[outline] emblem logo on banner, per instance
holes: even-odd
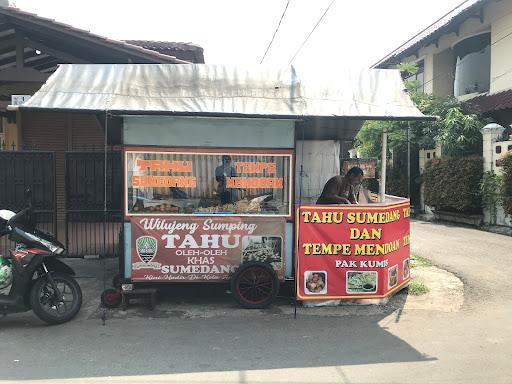
[[[139,258],[143,261],[147,263],[151,262],[155,256],[157,251],[157,239],[151,236],[142,236],[136,239],[136,248]]]
[[[141,269],[145,268],[154,269],[160,269],[161,265],[162,264],[158,263],[152,262],[157,253],[158,245],[157,239],[152,236],[142,236],[136,239],[136,250],[139,257],[142,262],[134,263],[132,266],[133,269]]]

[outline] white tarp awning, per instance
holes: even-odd
[[[330,117],[361,119],[427,119],[415,106],[406,92],[398,70],[369,69],[355,70],[318,66],[312,70],[304,71],[293,66],[279,69],[261,66],[244,67],[198,64],[66,64],[60,66],[35,95],[27,102],[20,106],[20,110],[55,110],[108,111],[123,113],[148,113],[235,116],[258,116],[287,118]]]

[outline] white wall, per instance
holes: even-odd
[[[496,161],[505,156],[509,151],[512,152],[512,139],[507,141],[503,141],[494,143],[493,146],[492,160],[494,167],[494,171],[499,175],[503,173],[502,167],[498,165],[500,163]],[[505,213],[502,207],[498,207],[496,221],[496,225],[508,226],[512,226],[512,218],[508,217]],[[496,150],[497,146],[501,148],[501,153],[498,154]]]
[[[497,141],[500,136],[503,132],[504,128],[496,124],[490,124],[482,129],[483,143],[483,153],[484,172],[494,171],[498,175],[502,174],[502,167],[498,166],[497,161],[499,159],[506,155],[508,151],[512,150],[512,140],[504,141]],[[497,208],[495,219],[493,218],[489,209],[484,209],[484,222],[487,224],[492,224],[504,226],[512,226],[512,218],[508,217],[501,206]],[[501,147],[500,153],[497,153],[496,147]]]
[[[512,151],[512,140],[507,141],[495,142],[493,146],[492,158],[493,168],[496,174],[500,175],[503,172],[502,167],[498,166],[497,160],[501,158],[506,155],[508,151]],[[502,207],[498,207],[496,221],[496,225],[508,226],[512,226],[512,218],[506,216],[504,211]],[[501,152],[499,155],[496,150],[497,147],[501,147]]]
[[[504,14],[492,24],[491,35],[491,44],[495,44],[491,48],[491,77],[490,94],[495,93],[512,88],[512,62],[511,58],[512,46],[512,13]]]
[[[498,164],[497,160],[498,160],[503,157],[509,152],[507,151],[512,151],[512,140],[508,140],[510,141],[501,141],[493,143],[492,160],[492,162],[494,166],[494,170],[498,175],[502,174],[502,167],[498,166]],[[501,149],[500,153],[499,154],[497,148]]]
[[[304,141],[297,141],[296,150],[296,186],[295,195],[298,203],[299,190],[302,190],[302,204],[314,204],[320,195],[325,184],[331,177],[340,174],[340,142],[331,140],[308,140]],[[303,165],[301,176],[301,164]]]
[[[456,60],[452,49],[447,49],[439,53],[433,54],[433,73],[434,75],[432,83],[432,93],[437,96],[452,96],[454,91],[454,68]]]

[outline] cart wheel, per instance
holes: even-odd
[[[279,280],[276,273],[272,267],[268,264],[260,262],[249,262],[240,266],[240,267],[231,279],[231,290],[237,302],[243,307],[251,309],[259,309],[268,307],[275,299],[279,291]]]
[[[120,274],[116,274],[112,279],[112,284],[115,289],[120,289],[121,287],[121,276]]]
[[[110,308],[116,308],[121,304],[122,296],[121,292],[119,290],[113,289],[106,289],[101,295],[101,302],[105,307]]]

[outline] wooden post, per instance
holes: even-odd
[[[381,171],[380,184],[379,188],[380,196],[379,201],[384,204],[385,200],[386,186],[386,180],[387,158],[387,127],[384,127],[382,133],[382,143],[381,166]]]
[[[24,66],[24,38],[22,34],[19,30],[16,30],[16,68],[21,70]]]

